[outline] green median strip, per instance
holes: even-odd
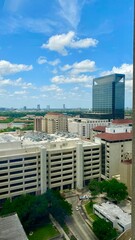
[[[85,208],[88,215],[90,219],[94,220],[94,221],[98,219],[98,218],[93,212],[93,206],[94,202],[87,202],[89,203],[85,204]]]

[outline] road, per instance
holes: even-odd
[[[89,227],[85,221],[86,217],[85,213],[83,212],[82,208],[77,211],[76,208],[76,207],[79,202],[78,198],[77,196],[73,196],[75,197],[67,198],[67,201],[72,204],[73,212],[72,216],[66,218],[66,223],[69,228],[74,235],[77,239],[78,240],[97,240],[97,239],[90,227]]]

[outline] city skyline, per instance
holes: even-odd
[[[92,84],[93,78],[115,73],[120,73],[125,74],[125,107],[132,107],[132,82],[133,66],[132,61],[133,22],[133,0],[125,0],[123,4],[118,0],[116,5],[112,0],[108,1],[94,0],[71,0],[70,5],[68,0],[60,0],[42,1],[34,0],[34,4],[31,0],[2,0],[0,3],[0,11],[1,15],[0,22],[0,100],[0,107],[9,107],[21,108],[26,105],[29,108],[35,107],[38,103],[42,109],[49,105],[53,108],[60,108],[64,103],[67,108],[92,108]]]

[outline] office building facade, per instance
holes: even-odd
[[[107,126],[109,125],[109,121],[106,119],[97,119],[81,118],[68,118],[68,131],[72,133],[76,133],[79,137],[86,139],[91,139],[92,141],[92,129],[97,126]]]
[[[44,118],[45,119],[44,124],[46,125],[42,128],[46,129],[46,132],[49,134],[54,134],[54,133],[62,131],[63,132],[67,132],[68,130],[68,120],[66,115],[58,113],[52,112],[50,112],[46,114]]]
[[[124,113],[125,93],[125,75],[123,74],[113,74],[109,75],[93,79],[93,104],[93,113],[99,114],[102,115],[108,115],[108,118],[113,119],[123,119],[124,117]]]
[[[0,143],[0,205],[7,198],[13,198],[20,195],[28,193],[35,194],[40,194],[44,193],[48,189],[56,189],[60,190],[76,188],[80,190],[91,180],[89,179],[100,178],[101,173],[100,168],[100,162],[101,155],[100,144],[92,143],[88,141],[84,141],[77,139],[66,139],[64,140],[50,141],[50,140],[46,142],[42,141],[37,143],[32,141],[30,142],[27,138],[26,143],[19,140],[12,142]]]
[[[110,178],[117,176],[115,175],[120,175],[121,162],[128,161],[132,159],[132,132],[113,133],[109,133],[105,132],[106,133],[101,133],[96,135],[95,138],[95,142],[101,144],[101,153],[102,151],[101,158],[101,178],[106,179],[112,179]]]
[[[41,116],[36,116],[34,119],[34,130],[37,131],[42,131],[42,125],[43,117]]]

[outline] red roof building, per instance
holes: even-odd
[[[93,128],[93,131],[101,132],[104,133],[106,128],[106,126],[95,126],[97,127]]]
[[[112,124],[132,124],[133,123],[132,119],[114,119],[116,120],[112,120]]]
[[[122,133],[114,133],[116,134],[112,133],[104,133],[98,134],[94,137],[97,137],[103,140],[110,142],[115,142],[119,141],[132,140],[132,134],[133,133],[129,132],[124,133],[126,132]]]

